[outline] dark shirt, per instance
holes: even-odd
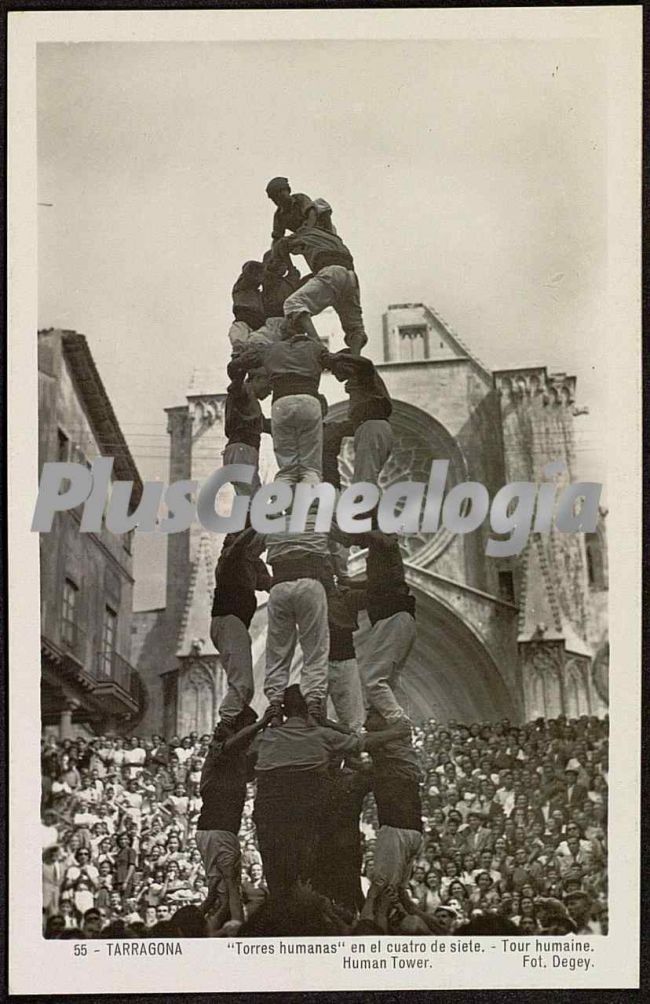
[[[284,302],[288,296],[296,290],[301,282],[301,276],[299,270],[290,264],[286,275],[278,274],[278,269],[270,266],[265,270],[263,282],[263,298],[264,310],[266,317],[282,317]],[[284,269],[284,264],[280,267]]]
[[[294,232],[302,226],[310,209],[313,208],[313,202],[310,197],[302,193],[293,193],[290,198],[290,202],[286,209],[277,208],[273,218],[272,237],[273,241],[283,237],[287,229]]]
[[[242,375],[231,383],[228,388],[225,405],[225,432],[229,445],[236,443],[243,443],[259,450],[262,430],[264,432],[264,417],[258,400],[249,384],[244,381]]]
[[[398,739],[372,752],[373,772],[373,787],[380,825],[417,830],[422,832],[422,808],[420,794],[420,771],[417,754],[411,745],[409,739]]]
[[[233,314],[237,320],[245,321],[255,330],[264,324],[265,317],[262,293],[260,289],[260,280],[255,281],[246,270],[243,270],[232,289]]]
[[[342,661],[356,658],[356,654],[353,641],[353,634],[358,628],[357,613],[365,599],[363,591],[350,591],[343,593],[337,590],[328,593],[328,620],[330,644],[329,651],[329,660],[334,661]]]
[[[317,854],[317,861],[312,880],[315,890],[352,910],[361,909],[364,899],[360,884],[360,873],[362,857],[359,819],[365,796],[371,788],[372,779],[370,770],[352,771],[334,770],[327,773],[321,792],[321,809],[320,836]]]
[[[161,765],[167,766],[169,763],[169,747],[164,743],[147,752],[146,763],[156,766]]]
[[[358,599],[358,604],[366,606],[369,618],[373,625],[378,621],[404,610],[415,617],[415,599],[410,592],[405,581],[403,562],[397,536],[375,531],[363,534],[342,534],[337,528],[332,528],[331,535],[337,540],[349,545],[357,544],[368,547],[366,566],[367,580],[365,596]]]
[[[379,824],[399,828],[409,829],[422,832],[422,808],[419,787],[419,783],[410,779],[392,776],[387,777],[381,776],[375,776],[373,783],[373,791],[376,801]]]
[[[135,851],[131,846],[119,849],[115,859],[115,878],[118,885],[123,884],[126,880],[130,868],[136,866],[137,862],[137,856]]]
[[[342,440],[347,436],[352,436],[354,432],[352,425],[349,421],[332,422],[323,422],[322,476],[322,480],[333,485],[338,491],[341,487],[340,473],[338,465],[338,458],[341,448]]]
[[[246,786],[248,773],[246,756],[247,746],[241,746],[231,751],[224,750],[225,744],[212,742],[202,770],[200,789],[202,808],[197,824],[198,830],[224,830],[238,835],[241,824],[241,819],[246,796]]]
[[[342,628],[330,622],[329,627],[329,661],[343,661],[357,658],[353,641],[353,631],[348,628]]]
[[[264,562],[250,551],[255,535],[254,531],[248,530],[238,535],[234,543],[224,548],[219,558],[215,571],[215,586],[212,610],[212,617],[231,615],[237,616],[248,629],[257,607],[256,591],[270,589],[270,576]]]

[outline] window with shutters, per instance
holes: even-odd
[[[75,645],[77,632],[78,598],[78,587],[70,578],[65,578],[62,597],[62,628],[61,633],[63,642],[71,647]]]
[[[107,677],[112,675],[113,658],[115,650],[117,625],[117,613],[109,607],[105,606],[102,641],[102,649],[100,663],[100,668]]]

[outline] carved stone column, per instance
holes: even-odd
[[[182,666],[179,676],[179,693],[177,723],[178,735],[185,735],[194,730],[200,734],[211,733],[216,721],[218,706],[218,656],[205,656],[201,654],[202,640],[198,639],[193,645],[191,654],[181,660]]]
[[[565,671],[564,669],[566,703],[565,712],[568,718],[577,718],[583,715],[592,715],[592,706],[590,680],[590,660],[586,657],[570,654],[565,658]]]
[[[564,713],[565,700],[563,675],[564,655],[564,646],[561,640],[545,640],[520,643],[519,647],[522,666],[526,719],[531,720],[539,717],[552,718]]]

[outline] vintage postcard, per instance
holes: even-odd
[[[10,989],[14,994],[335,990],[632,988],[638,985],[640,690],[640,294],[641,10],[639,6],[495,9],[12,12],[8,38],[9,354]]]

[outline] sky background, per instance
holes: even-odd
[[[229,352],[230,290],[244,259],[259,258],[269,244],[273,208],[263,189],[273,175],[289,176],[293,189],[329,200],[338,230],[355,257],[372,358],[381,360],[381,314],[390,302],[422,301],[431,304],[490,369],[540,364],[578,376],[577,404],[590,407],[590,414],[576,419],[579,476],[605,482],[606,470],[599,434],[607,417],[608,332],[607,328],[606,67],[598,40],[504,41],[409,41],[380,42],[262,42],[41,44],[38,56],[38,117],[39,201],[54,205],[39,207],[39,327],[63,327],[84,333],[143,479],[168,478],[168,442],[164,408],[183,403],[194,369],[224,372]],[[165,538],[135,535],[136,610],[164,602]]]

